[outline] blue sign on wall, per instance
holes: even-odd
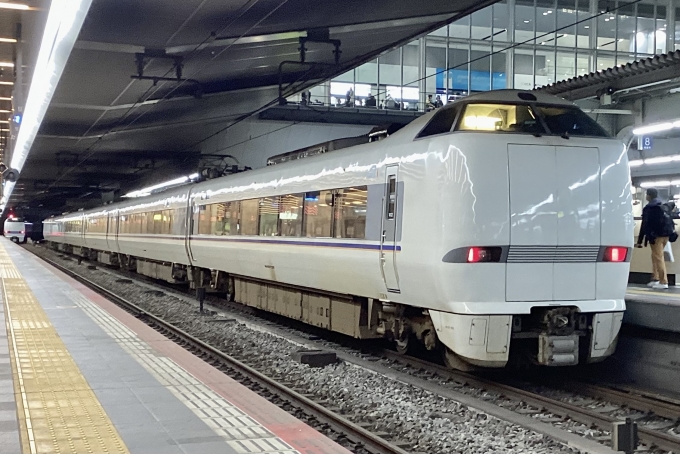
[[[640,136],[638,146],[639,149],[646,150],[651,150],[653,147],[653,141],[651,136]]]
[[[458,69],[448,70],[449,80],[449,88],[458,91],[468,91],[468,73],[470,76],[470,91],[488,91],[492,89],[493,82],[493,89],[502,89],[506,88],[507,81],[507,77],[505,73],[492,73],[485,71],[470,71]],[[445,78],[446,74],[441,68],[437,68],[436,85],[438,91],[444,91],[446,87]]]

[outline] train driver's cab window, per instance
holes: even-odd
[[[446,107],[438,110],[430,121],[421,132],[416,137],[420,138],[450,132],[457,117],[459,111],[459,107]]]
[[[606,131],[593,119],[577,107],[559,106],[543,106],[539,105],[535,108],[543,118],[552,135],[567,135],[580,136],[603,137],[608,137]]]
[[[538,134],[542,134],[545,132],[539,120],[531,108],[527,105],[493,104],[468,104],[465,107],[462,115],[458,122],[456,129],[460,131],[487,131],[510,132]]]

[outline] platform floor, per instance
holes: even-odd
[[[680,333],[680,286],[675,286],[665,290],[655,290],[643,285],[629,284],[626,296],[626,311],[624,315],[624,323],[631,325]]]
[[[0,453],[7,454],[59,453],[228,454],[236,453],[301,454],[331,454],[349,452],[334,442],[196,357],[107,300],[3,238],[0,242],[0,273],[2,304],[0,319],[6,329],[0,328]]]

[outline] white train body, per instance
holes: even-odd
[[[613,352],[622,318],[633,234],[629,169],[623,143],[604,137],[561,136],[535,132],[548,123],[521,125],[534,133],[460,130],[465,122],[486,128],[489,121],[500,123],[496,116],[467,120],[466,105],[550,105],[557,109],[574,108],[570,103],[548,95],[523,93],[509,90],[475,95],[416,120],[387,139],[334,152],[225,177],[44,222],[46,239],[111,262],[131,265],[144,274],[171,280],[187,279],[195,286],[226,287],[237,300],[358,337],[389,336],[403,345],[413,336],[432,348],[443,345],[454,367],[466,364],[500,368],[521,351],[536,364],[567,365],[600,360]],[[128,215],[159,212],[167,233],[124,233]],[[258,231],[245,234],[246,223],[253,222],[242,201],[237,221],[226,223],[223,203],[259,199]],[[305,222],[327,208],[332,210],[333,235]],[[437,112],[455,115],[453,132],[436,133]],[[329,295],[330,305],[312,309],[314,296]],[[352,222],[345,221],[342,205],[357,204]],[[262,288],[268,288],[278,303],[263,301]],[[201,233],[206,218],[220,225]],[[275,221],[279,230],[267,231],[266,226]]]
[[[24,220],[13,218],[8,218],[4,223],[4,229],[3,227],[4,236],[12,241],[24,243],[26,242],[26,229]]]

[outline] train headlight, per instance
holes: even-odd
[[[467,262],[470,263],[493,262],[499,262],[501,257],[502,251],[501,247],[469,247],[467,255]]]
[[[611,246],[606,248],[605,249],[603,259],[606,262],[625,262],[627,258],[628,252],[628,247]]]

